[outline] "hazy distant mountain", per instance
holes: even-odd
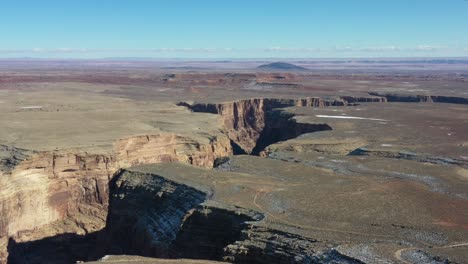
[[[308,70],[308,69],[303,67],[288,63],[282,62],[274,62],[272,63],[261,65],[257,67],[258,69],[269,70]]]

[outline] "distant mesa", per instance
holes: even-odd
[[[290,63],[280,62],[272,62],[274,63],[265,64],[258,66],[257,69],[270,70],[307,70],[309,69],[299,66]]]

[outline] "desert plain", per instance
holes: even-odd
[[[468,263],[468,63],[463,59],[445,60],[298,60],[281,63],[266,61],[34,60],[0,60],[0,263],[219,263]]]

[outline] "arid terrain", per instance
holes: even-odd
[[[468,263],[468,63],[466,59],[344,60],[299,60],[277,63],[270,61],[240,61],[66,60],[18,60],[0,60],[0,263],[194,263]]]

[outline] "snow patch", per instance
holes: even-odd
[[[370,118],[359,117],[351,116],[340,116],[322,115],[316,115],[316,117],[322,118],[326,118],[343,119],[347,119],[364,120],[381,121],[389,121],[384,119]]]
[[[40,106],[25,106],[20,108],[24,109],[41,109],[44,107]]]

